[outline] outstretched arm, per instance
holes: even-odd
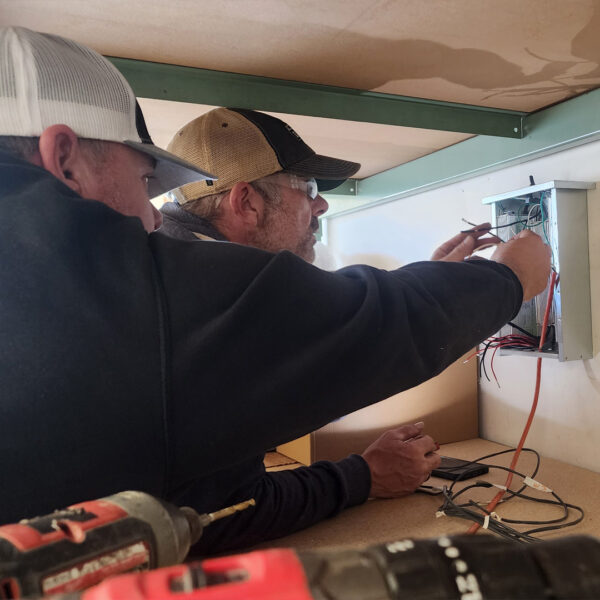
[[[226,504],[231,504],[251,498],[255,499],[256,505],[223,520],[215,522],[205,529],[202,538],[192,549],[191,556],[206,555],[245,548],[261,542],[291,534],[337,514],[344,509],[362,503],[368,498],[371,480],[367,463],[359,455],[352,455],[338,462],[320,461],[309,467],[266,473],[260,457],[239,466],[240,477],[247,477],[249,470],[253,472],[252,478],[227,497]],[[222,507],[206,508],[205,485],[201,484],[178,499],[178,503],[185,502],[201,511],[212,510]],[[235,484],[235,470],[230,470],[232,489]],[[219,481],[223,471],[212,478],[212,484]],[[197,501],[203,504],[196,504],[191,496],[198,493]]]
[[[215,522],[205,529],[203,536],[192,551],[192,555],[206,555],[244,548],[272,539],[285,536],[333,516],[346,508],[363,503],[369,497],[386,498],[403,496],[411,493],[428,478],[432,469],[439,466],[440,458],[435,452],[438,447],[431,437],[423,434],[423,423],[399,426],[384,433],[366,449],[362,456],[352,455],[338,462],[320,461],[309,467],[266,473],[260,456],[200,481],[176,501],[190,505],[203,513],[252,498],[256,500],[256,505],[227,519]],[[208,499],[213,491],[222,488],[220,506],[212,505],[217,501]],[[245,482],[231,492],[240,481]]]
[[[492,260],[413,263],[391,273],[358,265],[333,273],[318,270],[289,253],[269,254],[231,244],[185,244],[156,235],[157,258],[168,258],[158,264],[164,286],[172,352],[171,363],[172,467],[171,489],[180,483],[234,463],[245,457],[312,431],[338,417],[417,385],[433,376],[506,323],[519,309],[524,288],[527,294],[545,285],[530,285],[533,271],[546,277],[549,263],[540,238],[534,237],[502,244],[502,254]],[[183,278],[177,274],[196,270],[198,278]]]

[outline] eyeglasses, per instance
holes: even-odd
[[[305,194],[309,199],[314,200],[318,195],[318,186],[316,180],[313,178],[308,178],[286,173],[278,173],[263,179],[267,180],[271,180],[277,185],[288,188],[298,190]]]
[[[318,194],[318,186],[316,181],[313,177],[306,180],[299,179],[306,187],[306,194],[312,201],[316,198]]]

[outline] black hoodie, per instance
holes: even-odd
[[[414,386],[435,375],[514,316],[520,307],[523,289],[512,271],[499,263],[478,260],[461,263],[420,262],[389,272],[358,265],[332,273],[319,270],[286,251],[276,255],[235,244],[184,242],[156,233],[147,236],[139,219],[121,215],[101,203],[82,199],[43,169],[0,152],[0,523],[7,523],[127,489],[142,490],[176,502],[182,499],[201,510],[215,510],[210,491],[202,489],[203,478],[315,429],[340,416]]]

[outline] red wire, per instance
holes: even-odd
[[[495,348],[491,358],[490,364],[492,373],[497,385],[500,389],[500,385],[494,369],[493,364],[494,358],[497,351],[502,345],[503,344],[498,344]]]
[[[463,364],[468,362],[473,358],[483,352],[483,349],[479,350],[478,350],[469,355],[463,362]]]
[[[523,447],[534,417],[538,402],[541,379],[541,371],[542,357],[537,358],[536,378],[536,382],[533,403],[524,429],[510,465],[511,470],[508,474],[505,484],[506,489],[510,488],[513,476],[512,470],[514,470]],[[557,275],[556,271],[552,271],[551,279],[543,322],[541,335],[538,349],[541,353],[545,341],[548,321]],[[506,492],[506,490],[500,490],[488,505],[485,510],[489,513],[493,511]],[[468,529],[467,533],[472,534],[476,532],[480,527],[479,523],[475,523]]]
[[[520,340],[509,340],[497,343],[494,347],[494,350],[490,361],[490,365],[493,376],[499,388],[501,387],[495,372],[494,365],[494,360],[496,353],[498,349],[507,346],[513,347],[517,346],[523,348],[529,348],[534,347],[529,339]],[[505,336],[509,338],[514,336]],[[525,337],[523,336],[517,336],[520,337]]]
[[[518,346],[524,348],[528,348],[535,347],[532,341],[532,339],[520,334],[511,334],[506,336],[490,338],[495,341],[489,346],[494,348],[490,361],[490,365],[493,376],[499,388],[501,387],[495,372],[494,365],[494,360],[497,350],[505,346],[512,346],[510,347]]]

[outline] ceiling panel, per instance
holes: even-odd
[[[335,0],[320,1],[246,0],[203,1],[199,0],[85,0],[0,0],[0,24],[18,24],[75,38],[104,54],[278,78],[381,91],[397,94],[526,111],[537,109],[600,85],[600,2],[593,0]]]
[[[0,25],[20,25],[77,39],[106,55],[254,75],[529,112],[547,106],[600,86],[600,0],[116,0],[0,0]],[[281,114],[316,151],[363,163],[359,177],[367,177],[454,144],[469,137],[463,134]],[[210,107],[142,99],[150,130],[161,147],[181,125]]]

